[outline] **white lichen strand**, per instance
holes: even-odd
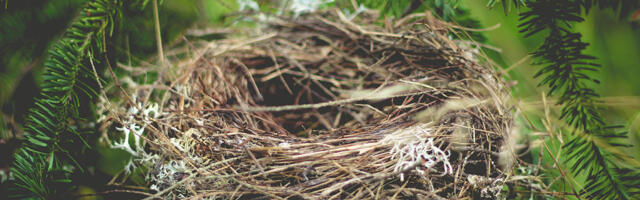
[[[482,176],[474,175],[468,175],[467,177],[467,181],[475,188],[479,189],[482,198],[492,198],[499,197],[501,193],[502,189],[504,185],[504,179],[502,178],[490,178]]]
[[[124,137],[121,141],[115,141],[111,146],[111,148],[116,149],[120,149],[126,151],[135,157],[140,156],[143,149],[140,139],[144,131],[144,127],[141,127],[134,123],[129,123],[128,126],[126,125],[123,127],[116,127],[116,130],[121,131]],[[133,146],[131,146],[130,137],[134,138]]]
[[[397,162],[394,168],[394,173],[399,173],[400,180],[404,182],[405,172],[408,170],[414,170],[410,167],[415,167],[415,170],[419,175],[424,177],[427,173],[426,170],[429,170],[435,167],[438,163],[442,163],[443,169],[442,175],[451,174],[453,170],[448,158],[450,154],[448,150],[444,151],[434,144],[434,137],[430,134],[434,131],[429,128],[429,123],[427,123],[398,130],[393,133],[388,135],[381,141],[383,144],[392,145],[390,152],[392,161],[393,160]]]
[[[127,111],[126,115],[122,120],[122,126],[115,129],[121,133],[122,139],[116,140],[111,144],[111,148],[123,150],[129,153],[132,157],[124,168],[125,174],[130,174],[136,167],[135,163],[146,165],[152,163],[154,159],[149,159],[151,158],[158,157],[147,153],[144,149],[145,142],[142,137],[145,135],[145,128],[155,120],[165,114],[161,112],[157,103],[152,103],[143,108],[142,103],[138,102],[136,97],[134,94],[131,99],[138,104],[135,106],[131,106]],[[138,109],[142,107],[142,111]],[[143,120],[136,120],[137,118]],[[133,141],[130,141],[132,137]]]
[[[196,153],[196,148],[197,141],[193,138],[197,138],[201,137],[201,133],[196,129],[189,129],[181,134],[181,136],[176,138],[170,138],[171,144],[191,163],[189,165],[186,160],[171,160],[165,163],[158,159],[152,158],[148,160],[154,162],[144,162],[147,163],[154,163],[154,168],[155,174],[147,176],[147,181],[154,183],[149,187],[153,190],[159,191],[167,187],[180,181],[191,174],[195,170],[192,166],[191,164],[196,166],[205,166],[209,164],[209,160],[202,157]],[[185,198],[188,196],[181,196],[181,191],[185,188],[177,188],[176,192],[171,192],[181,198]],[[150,154],[146,156],[155,156],[159,159],[159,156],[155,154]]]

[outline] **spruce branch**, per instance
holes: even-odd
[[[549,87],[548,96],[556,95],[560,97],[558,103],[563,105],[560,117],[574,128],[572,139],[562,147],[567,149],[568,161],[573,162],[573,174],[579,174],[588,170],[586,185],[582,193],[590,198],[599,199],[632,199],[639,198],[636,193],[629,193],[630,190],[638,191],[637,182],[624,178],[623,174],[637,173],[637,169],[633,167],[621,166],[619,160],[604,148],[596,143],[595,139],[608,141],[610,146],[629,146],[625,143],[615,142],[609,138],[626,138],[626,134],[615,134],[613,128],[607,126],[596,105],[599,95],[588,85],[594,83],[598,85],[599,81],[589,76],[589,72],[597,72],[600,66],[592,61],[596,58],[582,53],[589,44],[581,41],[581,35],[570,30],[572,23],[584,21],[581,15],[582,9],[588,9],[591,5],[590,1],[554,0],[538,0],[526,2],[530,10],[520,14],[521,31],[527,37],[537,34],[544,30],[548,30],[548,34],[541,46],[532,55],[538,60],[535,64],[544,66],[533,77],[543,77],[538,86],[545,85]]]
[[[62,39],[58,41],[48,53],[50,57],[44,62],[45,70],[43,77],[42,89],[35,101],[35,105],[29,111],[25,126],[25,141],[19,150],[15,153],[12,171],[16,178],[13,184],[14,198],[50,199],[55,198],[60,198],[71,189],[71,175],[74,168],[82,170],[82,165],[76,161],[75,156],[80,155],[81,151],[70,151],[80,146],[90,147],[84,138],[88,133],[78,126],[86,119],[79,109],[96,96],[95,81],[92,72],[88,67],[90,55],[102,55],[106,50],[105,38],[109,38],[113,32],[118,9],[122,7],[123,2],[116,0],[93,0],[88,2],[80,14],[66,31]],[[98,57],[92,59],[98,61]]]

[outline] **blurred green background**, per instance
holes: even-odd
[[[38,94],[38,86],[41,82],[42,64],[47,50],[60,36],[87,0],[10,0],[2,2],[0,10],[0,103],[1,107],[0,124],[0,170],[8,171],[12,151],[19,145],[15,137],[20,135],[22,123],[28,108],[32,106],[34,97]],[[621,19],[611,10],[600,10],[594,7],[586,16],[586,22],[575,24],[574,29],[583,35],[583,40],[591,44],[585,53],[598,57],[596,62],[604,66],[595,76],[601,80],[601,85],[593,85],[603,97],[601,107],[609,123],[626,125],[632,137],[632,142],[636,147],[640,142],[640,48],[640,29],[631,27],[628,19]],[[518,28],[518,11],[513,7],[507,15],[499,4],[489,10],[486,5],[486,1],[468,0],[459,2],[456,7],[468,9],[470,18],[478,21],[479,28],[492,27],[499,24],[498,28],[481,32],[487,40],[486,44],[496,47],[501,51],[483,50],[503,69],[510,69],[504,76],[510,81],[518,82],[513,89],[513,99],[518,102],[524,113],[534,118],[541,116],[543,107],[541,101],[545,88],[536,86],[538,81],[531,77],[541,67],[532,65],[528,54],[537,48],[542,42],[544,34],[524,39]],[[220,28],[238,24],[238,0],[163,0],[159,8],[161,29],[165,45],[181,39],[187,29]],[[115,43],[115,57],[119,62],[137,64],[155,55],[155,43],[152,10],[149,6],[143,11],[132,9],[123,12]],[[111,150],[102,145],[95,148],[99,156],[95,163],[95,176],[99,178],[98,184],[105,184],[110,177],[120,172],[129,158],[126,153]],[[264,11],[275,11],[282,5],[278,0],[259,0],[260,9]],[[351,1],[339,1],[329,5],[341,7],[349,7]],[[142,177],[133,177],[130,181],[131,185],[143,183]],[[640,155],[640,150],[635,147],[633,152],[636,156]],[[364,0],[359,2],[375,3],[375,1]],[[126,49],[130,49],[131,57],[127,56]],[[539,120],[533,125],[541,126]],[[559,108],[554,107],[556,113]]]

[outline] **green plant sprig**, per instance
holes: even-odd
[[[71,152],[70,149],[78,149],[79,145],[89,146],[84,139],[85,133],[80,127],[81,123],[85,120],[80,108],[85,105],[85,101],[93,98],[98,94],[94,88],[95,79],[87,63],[90,55],[102,55],[105,50],[105,41],[113,32],[116,13],[123,2],[116,0],[93,0],[88,3],[80,14],[49,52],[49,56],[44,64],[45,68],[41,92],[35,101],[35,106],[29,110],[25,126],[24,142],[20,149],[15,153],[12,171],[15,177],[15,198],[48,199],[62,197],[71,187],[71,174],[74,168],[82,170],[82,166],[73,158],[80,152]]]
[[[563,105],[560,118],[573,127],[573,133],[570,141],[563,146],[568,155],[568,160],[573,162],[571,169],[575,175],[587,172],[586,184],[580,195],[585,195],[590,199],[639,199],[638,193],[630,192],[638,190],[638,181],[628,177],[638,174],[637,168],[621,165],[622,161],[596,142],[596,140],[606,141],[611,148],[617,146],[630,146],[626,143],[615,140],[628,137],[625,132],[614,132],[620,126],[608,126],[604,120],[596,105],[599,95],[588,85],[600,83],[597,79],[592,78],[588,73],[599,71],[600,65],[594,62],[595,57],[581,53],[589,44],[581,41],[581,35],[570,30],[571,24],[585,20],[581,16],[582,10],[588,11],[591,6],[596,4],[602,8],[616,8],[611,1],[585,1],[559,0],[537,0],[525,2],[530,10],[520,14],[521,32],[527,37],[534,35],[546,30],[548,34],[543,43],[532,55],[538,60],[535,64],[544,66],[533,77],[543,77],[538,86],[545,85],[549,87],[548,96],[559,95],[558,104]],[[635,5],[626,5],[631,7]]]

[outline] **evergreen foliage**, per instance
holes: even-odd
[[[533,76],[542,78],[538,86],[545,85],[549,87],[548,96],[555,95],[559,97],[558,104],[563,105],[560,116],[569,125],[574,128],[571,140],[564,145],[569,161],[573,163],[571,167],[573,173],[577,175],[587,173],[586,186],[581,193],[591,199],[639,199],[638,193],[632,192],[638,189],[638,181],[628,177],[639,173],[635,167],[630,167],[620,164],[631,157],[622,158],[613,152],[620,146],[625,147],[630,145],[614,139],[627,138],[626,132],[615,133],[617,126],[607,126],[596,104],[599,96],[589,85],[600,82],[592,77],[588,73],[599,71],[600,65],[593,62],[595,57],[582,53],[588,44],[581,41],[581,34],[570,31],[571,24],[585,20],[581,16],[583,8],[586,13],[592,5],[597,5],[601,8],[617,8],[622,16],[638,7],[637,1],[583,1],[561,0],[537,0],[525,2],[530,10],[520,14],[521,32],[528,37],[546,30],[548,34],[543,43],[532,55],[538,60],[535,64],[544,66]]]
[[[51,1],[37,0],[23,0],[19,1],[11,1],[10,8],[0,8],[0,102],[3,114],[14,113],[20,113],[19,121],[21,124],[23,118],[22,113],[26,113],[27,109],[32,103],[35,93],[17,92],[21,89],[32,89],[19,84],[20,81],[30,81],[35,78],[28,73],[30,68],[34,68],[42,63],[39,58],[46,52],[45,50],[55,36],[63,32],[67,28],[66,23],[72,19],[74,10],[82,6],[84,0]],[[54,13],[48,10],[54,10]],[[36,87],[34,83],[32,87]]]
[[[88,146],[84,138],[88,132],[82,126],[87,114],[79,109],[89,106],[83,102],[88,102],[98,94],[95,88],[96,80],[89,62],[90,56],[94,63],[100,63],[106,50],[108,38],[113,34],[115,20],[118,16],[117,12],[123,3],[117,0],[94,0],[87,3],[82,12],[66,31],[64,35],[49,52],[49,56],[45,62],[45,69],[41,93],[36,99],[34,107],[29,110],[25,126],[25,141],[22,146],[14,156],[15,160],[12,169],[15,179],[15,198],[45,199],[60,198],[71,188],[71,174],[74,169],[83,169],[82,165],[73,159],[83,151],[69,151],[83,145]],[[146,3],[140,2],[142,6]]]

